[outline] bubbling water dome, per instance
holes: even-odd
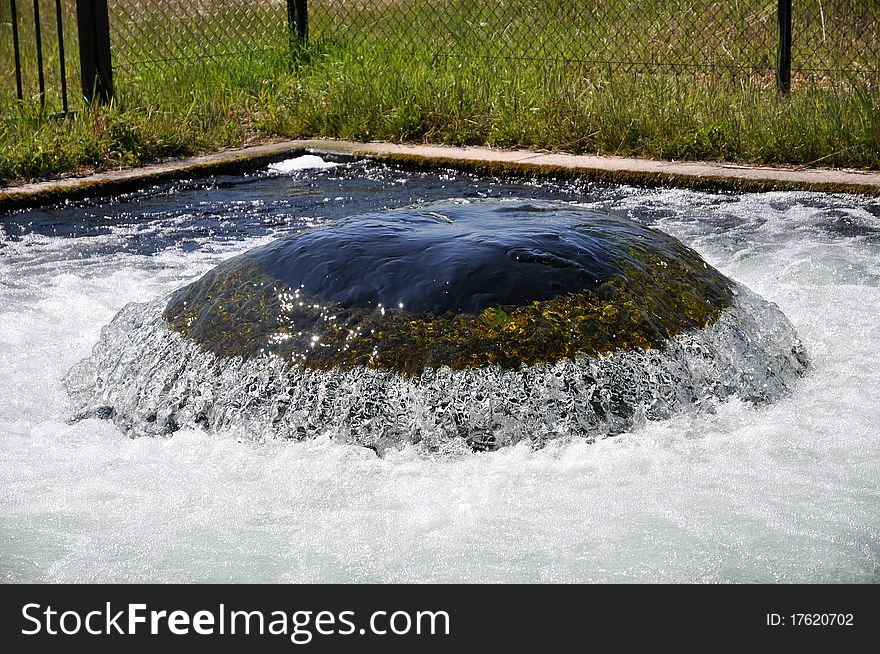
[[[460,448],[489,449],[526,439],[537,446],[551,438],[575,436],[591,439],[628,430],[642,421],[706,407],[732,396],[758,404],[784,396],[807,367],[805,352],[791,324],[778,308],[721,274],[675,238],[630,220],[565,204],[506,200],[452,201],[356,216],[287,237],[227,260],[198,280],[153,303],[127,305],[104,330],[90,357],[76,366],[65,378],[80,417],[108,417],[130,436],[171,434],[182,426],[243,429],[254,437],[304,438],[321,434],[381,451],[412,442],[434,451]]]

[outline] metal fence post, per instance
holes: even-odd
[[[22,75],[20,53],[18,27],[17,7],[15,0],[11,0],[10,4],[12,25],[13,45],[15,68],[15,72],[17,92],[17,97],[20,102],[23,98]]]
[[[294,44],[299,43],[305,43],[308,38],[308,21],[307,0],[287,0],[287,6],[288,24],[291,36],[291,39]]]
[[[61,0],[56,0],[56,21],[59,52],[60,75],[62,99],[63,114],[67,116],[69,108],[68,104],[67,85],[66,65],[63,32],[63,26]]]
[[[791,81],[791,59],[792,37],[792,0],[778,0],[778,36],[776,70],[777,80],[777,86],[780,93],[786,94],[790,91]]]
[[[83,95],[88,103],[97,98],[100,103],[107,103],[113,96],[112,68],[111,59],[109,18],[107,4],[107,0],[77,0],[76,5]]]
[[[34,0],[35,43],[37,54],[38,77],[40,105],[44,108],[46,95],[45,88],[45,82],[43,56],[42,41],[42,28],[41,24],[39,0]]]

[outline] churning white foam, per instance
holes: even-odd
[[[468,370],[430,369],[413,378],[360,367],[327,371],[304,369],[274,355],[220,358],[173,331],[162,315],[168,299],[128,304],[103,331],[90,357],[74,366],[63,381],[75,399],[76,419],[99,416],[111,418],[127,436],[167,436],[183,427],[203,426],[212,431],[234,429],[256,439],[304,439],[326,434],[341,442],[369,447],[381,454],[388,448],[417,443],[426,453],[455,452],[471,448],[491,449],[525,440],[536,446],[561,438],[595,439],[631,430],[646,419],[657,420],[686,411],[712,411],[718,402],[735,397],[761,405],[789,394],[807,369],[807,356],[791,324],[777,308],[742,286],[734,287],[734,303],[706,328],[686,331],[668,339],[662,349],[624,350],[597,357],[585,356],[510,370],[494,366]]]
[[[814,196],[778,194],[719,199],[711,194],[633,191],[629,208],[666,207],[671,211],[656,223],[697,249],[711,264],[777,304],[793,322],[811,357],[812,369],[788,399],[759,409],[732,400],[708,415],[684,415],[592,444],[573,439],[536,450],[522,444],[490,453],[432,457],[408,448],[379,460],[369,451],[329,440],[253,443],[242,433],[182,430],[170,438],[125,439],[108,420],[67,423],[71,411],[60,377],[91,350],[101,328],[129,301],[147,301],[180,286],[227,256],[257,244],[257,239],[221,245],[207,239],[197,251],[165,250],[156,255],[94,254],[104,240],[125,238],[118,232],[78,239],[32,236],[0,244],[0,577],[9,581],[235,581],[880,581],[880,407],[874,390],[880,386],[880,238],[829,230],[829,210],[812,206]],[[834,210],[855,224],[879,226],[858,199],[839,198]],[[89,259],[78,260],[83,247],[94,249]]]
[[[304,155],[288,159],[268,165],[268,170],[273,173],[282,174],[305,170],[316,169],[326,169],[336,167],[338,164],[326,161],[320,157],[315,155]]]

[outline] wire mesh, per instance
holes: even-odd
[[[632,70],[671,74],[725,75],[772,80],[777,51],[777,0],[307,0],[310,42],[364,49],[378,58],[393,51],[447,56],[495,58],[511,62],[522,59],[576,64],[580,68],[599,68],[613,75]],[[147,67],[236,56],[289,44],[288,0],[108,0],[113,68],[121,74]],[[792,73],[794,85],[860,80],[875,85],[880,79],[880,0],[794,0],[793,18]],[[45,86],[50,100],[58,96],[59,66],[55,0],[36,0],[42,15]],[[17,0],[25,97],[38,93],[33,0]],[[0,0],[0,101],[15,97],[15,69],[12,50],[10,0]],[[79,88],[75,0],[61,0],[69,88]],[[370,65],[384,64],[379,58]]]
[[[444,55],[565,61],[611,70],[703,71],[743,76],[772,75],[777,45],[777,0],[308,0],[309,30],[312,39]],[[287,0],[109,0],[115,69],[152,63],[229,56],[283,44],[287,35]],[[794,75],[803,79],[818,75],[826,79],[835,75],[875,77],[880,69],[880,2],[876,0],[795,0],[794,5],[792,62]]]
[[[808,77],[832,79],[838,75],[845,78],[858,77],[876,83],[880,74],[880,0],[794,0],[792,28],[793,32],[792,57],[794,71]]]
[[[777,50],[777,0],[309,0],[310,33],[317,38],[393,44],[403,49],[497,57],[569,60],[614,71],[638,69],[727,72],[743,76],[772,74]],[[858,77],[874,82],[880,68],[880,0],[794,0],[792,63],[795,76],[803,81],[811,78]]]
[[[310,32],[315,38],[344,39],[391,44],[407,49],[506,58],[566,60],[615,70],[644,68],[746,70],[771,67],[775,57],[775,0],[759,2],[688,0],[481,0],[310,0]]]
[[[231,57],[282,45],[288,36],[286,0],[257,0],[246,2],[238,0],[108,0],[111,34],[111,49],[114,69],[123,71],[141,66],[163,64],[182,61]]]

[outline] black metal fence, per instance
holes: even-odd
[[[0,92],[15,89],[17,98],[58,102],[67,110],[69,88],[81,89],[85,98],[108,98],[113,92],[113,75],[132,75],[146,68],[244,55],[303,41],[373,49],[378,57],[391,51],[562,62],[612,75],[635,71],[682,75],[721,76],[776,81],[784,92],[792,84],[830,84],[854,80],[874,86],[880,79],[880,0],[204,0],[0,0]]]
[[[68,0],[0,0],[0,108],[4,109],[10,105],[9,99],[37,101],[44,105],[56,106],[63,111],[68,110],[69,90],[72,80],[79,81],[78,45],[76,21],[71,19],[73,6]]]
[[[113,95],[114,77],[134,76],[145,69],[180,66],[192,62],[234,57],[275,48],[289,47],[292,35],[306,35],[306,0],[0,0],[0,108],[10,107],[15,100],[47,106],[67,112],[69,106],[83,98],[105,100]]]

